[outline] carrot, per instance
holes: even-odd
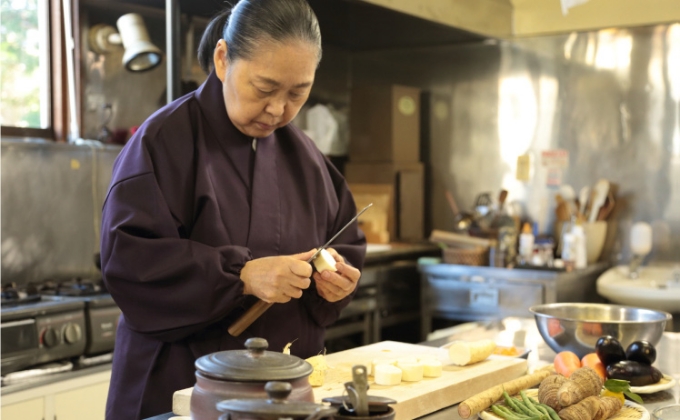
[[[487,390],[477,394],[461,402],[458,407],[458,413],[462,419],[467,419],[485,409],[488,408],[502,397],[504,391],[511,395],[519,393],[519,391],[530,388],[539,384],[544,379],[549,376],[552,372],[546,369],[540,369],[532,374],[526,375],[493,387]]]
[[[604,365],[599,358],[596,353],[590,353],[586,355],[581,359],[581,367],[590,367],[604,380],[606,380],[606,369]]]
[[[581,362],[579,358],[574,352],[564,351],[559,353],[555,356],[554,363],[555,371],[559,373],[568,378],[569,378],[574,371],[581,367]]]

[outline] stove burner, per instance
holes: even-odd
[[[41,294],[63,296],[88,296],[107,293],[102,280],[97,281],[89,280],[85,280],[80,278],[76,278],[72,280],[58,282],[52,279],[48,279],[40,285],[38,287]]]
[[[2,286],[1,292],[0,296],[1,296],[0,304],[3,306],[9,306],[20,305],[28,303],[39,302],[41,298],[37,288],[34,286],[30,285],[23,289],[17,286],[16,283],[9,283]]]

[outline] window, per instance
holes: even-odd
[[[50,68],[49,59],[50,43],[48,19],[49,15],[49,0],[0,0],[0,121],[3,127],[3,134],[16,131],[8,128],[18,127],[33,135],[51,129]]]

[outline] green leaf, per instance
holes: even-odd
[[[609,391],[618,393],[628,391],[630,390],[630,385],[628,381],[622,380],[613,379],[609,379],[605,381],[604,386]]]
[[[644,403],[641,397],[638,395],[628,390],[627,391],[623,391],[624,395],[631,399],[632,400],[640,404],[644,404]]]

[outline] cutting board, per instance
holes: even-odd
[[[443,364],[442,376],[435,378],[426,378],[418,382],[403,382],[399,385],[393,386],[376,385],[373,381],[373,376],[369,377],[369,395],[389,397],[397,401],[393,407],[396,413],[395,420],[410,420],[458,403],[471,396],[498,384],[514,379],[526,373],[527,364],[525,359],[493,355],[484,361],[464,367],[455,366],[450,362],[447,349],[390,341],[384,341],[373,344],[327,355],[326,359],[329,366],[323,386],[314,388],[315,400],[319,402],[326,397],[342,395],[345,382],[351,381],[351,367],[356,364],[370,365],[371,361],[377,358],[396,358],[429,354],[436,356]]]
[[[319,403],[323,398],[343,395],[344,383],[352,380],[351,375],[351,366],[358,364],[370,366],[371,361],[377,358],[396,358],[412,356],[435,355],[443,364],[443,374],[437,378],[426,378],[418,382],[404,382],[395,386],[380,386],[373,383],[373,376],[369,377],[369,395],[389,397],[397,401],[393,407],[395,411],[395,420],[410,420],[458,403],[467,398],[491,387],[516,378],[526,373],[527,364],[525,359],[493,355],[484,361],[464,367],[455,366],[450,362],[447,349],[390,341],[385,341],[327,355],[328,368],[323,386],[313,388],[315,399]],[[177,415],[189,415],[189,404],[192,388],[176,391],[173,397],[173,412]]]

